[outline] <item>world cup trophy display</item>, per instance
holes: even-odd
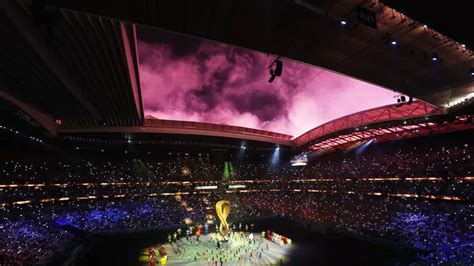
[[[221,200],[216,203],[215,209],[216,207],[216,214],[220,221],[219,229],[219,233],[226,241],[226,236],[228,235],[229,231],[229,227],[227,222],[227,218],[230,212],[230,202],[226,200]]]

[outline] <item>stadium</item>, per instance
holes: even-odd
[[[458,265],[474,265],[473,197],[474,171],[474,55],[470,29],[463,20],[470,15],[467,6],[422,1],[282,0],[249,1],[73,0],[1,0],[0,5],[0,29],[4,37],[0,43],[0,265]]]

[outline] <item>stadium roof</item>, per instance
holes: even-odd
[[[0,46],[0,89],[39,110],[48,114],[53,118],[61,118],[63,125],[84,126],[103,124],[112,126],[131,125],[139,125],[144,120],[137,71],[134,30],[133,25],[109,19],[67,10],[45,10],[43,14],[28,14],[25,9],[14,1],[1,1],[3,13],[0,18],[5,26],[1,28],[3,37]]]
[[[472,16],[472,11],[468,8],[463,8],[458,4],[448,4],[443,1],[420,0],[414,1],[384,0],[380,0],[385,4],[402,12],[412,18],[422,22],[452,38],[470,47],[474,47],[474,40],[473,36],[466,31],[466,18]]]
[[[422,102],[416,101],[410,104],[397,104],[380,107],[352,114],[330,121],[311,130],[294,139],[293,144],[294,148],[299,149],[306,149],[322,151],[330,151],[336,149],[347,149],[373,139],[381,142],[404,138],[419,137],[439,133],[443,133],[463,130],[474,129],[472,122],[472,116],[454,116],[444,115],[441,109]]]
[[[267,142],[289,146],[292,146],[292,136],[278,133],[261,130],[242,127],[218,124],[186,121],[164,120],[151,117],[147,117],[143,125],[141,126],[119,127],[109,127],[105,126],[91,127],[72,127],[62,128],[59,132],[64,134],[75,133],[145,133],[168,134],[175,134],[192,135],[218,137],[223,137],[246,140],[251,140],[263,142]]]
[[[474,90],[472,78],[469,74],[469,70],[474,64],[473,52],[462,44],[425,25],[377,1],[359,1],[355,0],[333,1],[326,0],[318,1],[299,0],[259,1],[244,0],[240,1],[141,1],[123,0],[117,1],[105,0],[99,4],[90,0],[84,0],[79,2],[66,1],[59,4],[66,7],[122,19],[173,31],[215,40],[293,59],[329,69],[397,91],[409,94],[424,101],[441,106]],[[359,4],[376,13],[377,29],[363,25],[358,21],[356,9]],[[390,44],[393,39],[398,43],[395,47]],[[432,61],[434,55],[440,60]],[[341,25],[341,21],[345,21],[347,25]]]
[[[377,29],[363,25],[358,21],[356,12],[359,1],[313,1],[297,0],[267,1],[159,1],[105,0],[100,2],[88,0],[78,1],[44,1],[45,6],[32,6],[29,0],[7,0],[0,2],[2,13],[0,17],[2,35],[6,36],[0,44],[0,97],[39,117],[43,124],[55,130],[51,125],[59,117],[60,130],[107,127],[146,127],[137,67],[135,26],[132,22],[214,40],[285,57],[325,68],[413,96],[423,101],[440,107],[474,91],[474,81],[468,72],[474,64],[473,53],[469,48],[418,22],[378,2],[361,4],[365,8],[376,13]],[[393,39],[397,45],[390,44]],[[284,140],[288,137],[280,134]]]
[[[349,129],[353,129],[357,131],[362,128],[372,124],[376,124],[384,122],[401,120],[420,117],[428,117],[432,115],[441,114],[441,110],[438,108],[422,102],[414,102],[411,104],[404,104],[400,106],[398,104],[379,107],[355,113],[333,120],[322,125],[318,126],[311,130],[294,139],[295,146],[302,146],[334,133],[337,133]]]

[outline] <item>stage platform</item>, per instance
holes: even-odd
[[[294,243],[281,245],[263,238],[261,232],[253,232],[253,239],[249,238],[250,233],[246,232],[235,232],[227,242],[221,242],[218,249],[216,237],[216,232],[201,236],[198,242],[194,236],[187,239],[184,237],[172,244],[166,243],[165,247],[167,251],[167,265],[220,265],[221,259],[224,265],[271,265],[283,263],[287,263],[289,259],[289,255],[295,247]],[[141,265],[145,266],[150,266],[150,247],[142,250],[139,260]],[[156,254],[156,261],[155,265],[160,265],[159,260],[159,249],[163,243],[157,243],[151,246]]]
[[[225,251],[225,254],[235,254],[234,256],[228,255],[228,262],[222,265],[320,265],[324,266],[337,265],[408,265],[414,261],[414,253],[409,251],[381,246],[359,239],[341,235],[334,231],[321,232],[313,230],[301,223],[289,219],[277,217],[262,219],[241,221],[246,224],[256,224],[253,230],[256,243],[249,246],[244,239],[237,239],[229,243],[229,251]],[[168,241],[168,237],[181,228],[183,233],[187,231],[185,225],[173,227],[166,227],[151,230],[97,235],[95,239],[85,248],[86,252],[80,256],[77,266],[102,266],[106,265],[121,266],[149,266],[149,248],[154,247],[154,253],[158,255],[160,246]],[[220,265],[216,242],[208,242],[215,235],[212,227],[210,234],[201,236],[201,241],[197,243],[194,235],[191,241],[183,238],[179,242],[181,252],[178,252],[176,244],[171,245],[165,244],[168,254],[168,265],[212,265],[212,257]],[[288,246],[283,246],[261,239],[261,232],[270,230],[291,238],[292,244]],[[211,254],[211,263],[204,257],[204,253]],[[261,259],[258,251],[259,239],[264,243],[260,245]],[[253,256],[249,259],[251,249],[255,249]],[[269,249],[265,250],[268,242]],[[222,244],[222,249],[227,248]],[[154,266],[160,266],[156,262]]]

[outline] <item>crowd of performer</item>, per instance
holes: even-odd
[[[276,246],[291,245],[291,240],[274,232],[269,231],[264,231],[260,234],[253,232],[253,225],[239,223],[231,226],[228,236],[224,237],[219,234],[217,229],[214,231],[204,230],[202,226],[189,226],[186,230],[186,235],[180,227],[173,233],[169,235],[167,243],[164,243],[153,246],[148,249],[148,265],[152,266],[159,265],[165,265],[169,259],[176,263],[193,263],[201,265],[226,265],[241,264],[245,265],[252,264],[272,264],[282,262],[284,258],[280,258],[271,253]]]

